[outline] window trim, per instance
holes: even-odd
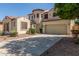
[[[44,14],[44,19],[48,19],[48,14]]]
[[[26,30],[27,29],[27,25],[28,25],[27,22],[21,22],[21,26],[20,29],[22,30]],[[22,24],[22,23],[26,23],[26,24]],[[24,28],[25,26],[26,25],[26,28]],[[23,26],[24,26],[24,27],[23,28]]]
[[[39,13],[37,13],[37,18],[39,18]]]

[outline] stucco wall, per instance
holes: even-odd
[[[52,8],[48,13],[48,19],[52,19],[53,17],[54,10]]]
[[[37,24],[41,22],[42,18],[41,19],[41,15],[43,11],[41,11],[37,10],[39,11],[35,11],[34,10],[33,15],[35,15],[35,16],[34,20]],[[37,14],[39,14],[39,17],[37,19]]]
[[[11,30],[16,30],[17,28],[17,24],[16,26],[17,20],[10,21],[12,20],[10,19],[3,19],[3,27],[4,29],[4,24],[9,23],[9,32],[13,31]],[[12,26],[12,22],[15,22],[15,26]],[[7,33],[7,31],[4,32]]]
[[[3,31],[3,24],[0,24],[0,31]]]
[[[29,20],[24,17],[21,17],[17,18],[17,30],[18,34],[24,34],[29,30],[30,26],[30,20]],[[22,30],[21,27],[21,22],[27,22],[27,25],[24,25],[28,27],[27,28],[26,30]]]

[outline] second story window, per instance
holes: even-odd
[[[44,19],[48,19],[48,14],[45,14],[44,17]]]
[[[34,17],[35,19],[35,14]]]
[[[43,14],[41,14],[41,18],[43,19]]]
[[[55,13],[52,14],[53,18],[54,17],[58,15]]]
[[[33,15],[31,19],[33,20]]]
[[[37,14],[37,18],[39,18],[39,14]]]

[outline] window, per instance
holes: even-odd
[[[35,14],[34,17],[35,19]]]
[[[30,21],[30,17],[29,15],[29,19]]]
[[[22,30],[27,29],[27,23],[25,22],[21,22],[21,29],[24,29]]]
[[[48,14],[45,14],[44,17],[44,19],[48,19]]]
[[[43,14],[41,14],[41,18],[43,19]]]
[[[39,14],[37,14],[37,18],[39,18]]]
[[[58,15],[55,13],[52,14],[53,18],[54,17]]]
[[[33,20],[33,16],[31,16],[31,20]]]

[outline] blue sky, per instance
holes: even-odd
[[[46,9],[50,9],[54,7],[54,4],[50,3],[3,3],[5,4],[1,3],[3,4],[0,3],[0,20],[1,20],[6,16],[23,16],[28,14],[32,12],[32,10],[37,8]]]

